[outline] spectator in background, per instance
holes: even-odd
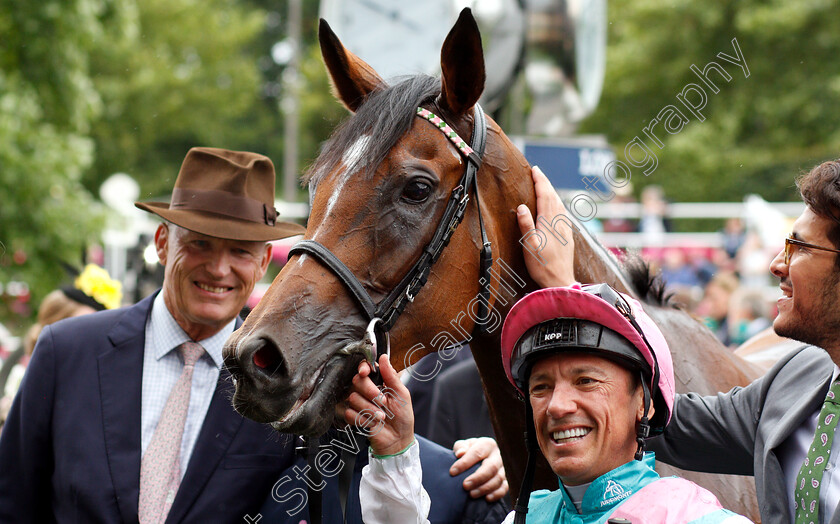
[[[27,363],[33,352],[37,339],[44,327],[60,320],[109,309],[115,309],[121,305],[122,295],[121,283],[112,279],[106,270],[94,264],[88,264],[76,278],[73,286],[65,286],[49,293],[40,304],[36,323],[31,326],[24,337],[23,346],[23,354],[12,368],[4,384],[4,396],[0,402],[0,423],[4,421],[12,400],[17,391],[24,374]],[[10,357],[12,363],[15,357]]]
[[[749,231],[746,235],[744,242],[739,249],[736,259],[737,269],[742,284],[749,287],[759,287],[768,285],[770,278],[766,269],[769,263],[773,258],[774,253],[768,253],[766,248],[762,241],[761,237],[756,231]]]
[[[669,289],[674,288],[689,288],[701,285],[697,272],[686,256],[685,251],[680,248],[672,247],[664,250],[662,260],[661,274]]]
[[[39,334],[44,327],[60,320],[107,309],[115,309],[120,307],[122,299],[122,286],[120,282],[112,279],[106,270],[94,264],[88,264],[75,280],[73,286],[65,286],[48,294],[41,303],[38,313],[38,320],[27,332],[24,342],[26,354],[31,355]]]
[[[640,200],[642,206],[641,211],[639,225],[639,232],[645,235],[645,244],[652,246],[662,245],[665,233],[671,231],[671,227],[670,220],[666,217],[667,211],[667,203],[664,197],[664,193],[660,185],[649,185],[642,190]]]
[[[709,257],[710,261],[710,265],[715,268],[715,273],[720,272],[737,272],[736,260],[729,257],[729,256],[725,249],[721,248],[713,248]],[[711,279],[713,275],[709,275],[705,280],[704,285]]]
[[[720,269],[712,260],[715,255],[715,249],[702,246],[686,247],[683,251],[697,278],[699,288],[704,288],[712,278]]]
[[[729,346],[731,342],[729,331],[728,316],[731,297],[738,287],[739,283],[737,276],[730,272],[718,272],[705,287],[703,297],[695,310],[695,314],[703,318],[706,324],[723,344]]]
[[[734,259],[746,238],[746,231],[743,223],[741,219],[737,217],[731,217],[726,220],[724,227],[721,231],[722,237],[722,247],[730,259]]]
[[[769,318],[769,310],[768,303],[760,289],[750,288],[741,286],[732,294],[728,318],[728,323],[731,345],[738,346],[756,334],[771,326],[772,322]]]
[[[628,212],[621,213],[620,211],[619,216],[615,216],[608,218],[603,221],[603,232],[610,232],[627,233],[637,231],[638,225],[632,220],[626,217],[632,214]],[[612,205],[631,204],[635,203],[636,201],[632,193],[632,183],[628,181],[624,186],[614,188],[615,195],[611,203]]]

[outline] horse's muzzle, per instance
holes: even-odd
[[[234,408],[243,416],[262,423],[274,422],[284,415],[293,405],[294,391],[296,389],[289,379],[288,368],[285,359],[276,344],[268,338],[252,337],[243,342],[239,347],[229,345],[225,350],[224,362],[235,383],[235,391],[233,399]]]

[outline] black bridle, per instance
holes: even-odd
[[[349,268],[325,246],[313,240],[303,240],[293,246],[289,252],[289,257],[298,254],[309,254],[331,270],[350,293],[369,322],[366,336],[373,348],[367,358],[376,371],[379,355],[390,351],[388,333],[408,304],[414,301],[417,294],[427,281],[432,266],[438,259],[465,215],[471,192],[475,192],[482,242],[479,279],[480,293],[478,318],[483,319],[488,316],[492,259],[491,244],[487,237],[481,213],[476,175],[480,167],[486,143],[487,130],[486,117],[478,103],[474,108],[473,131],[468,152],[465,147],[458,147],[459,153],[466,157],[466,169],[458,184],[452,191],[441,219],[430,242],[426,245],[417,261],[403,278],[379,304],[375,304],[369,293]],[[457,135],[437,117],[427,111],[418,108],[418,115],[430,121],[445,133],[450,140],[456,143]]]

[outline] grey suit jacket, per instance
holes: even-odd
[[[790,519],[789,506],[792,502],[786,490],[783,474],[777,452],[779,446],[810,416],[820,407],[828,391],[834,364],[824,350],[811,346],[803,345],[783,358],[765,375],[744,388],[737,387],[726,393],[703,397],[691,393],[677,396],[672,420],[663,436],[652,440],[650,448],[657,452],[657,459],[684,469],[707,472],[755,476],[757,499],[763,523],[788,523]],[[834,513],[831,524],[840,524],[840,507]]]

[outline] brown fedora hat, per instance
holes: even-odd
[[[190,230],[210,236],[228,239],[252,241],[268,241],[303,234],[306,229],[295,223],[278,221],[274,205],[275,175],[274,166],[268,157],[254,153],[203,147],[197,147],[189,150],[182,165],[173,190],[170,202],[135,202],[136,207],[158,215],[168,221]]]

